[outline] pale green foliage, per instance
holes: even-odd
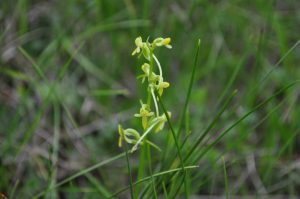
[[[167,119],[165,114],[160,114],[158,104],[158,98],[155,94],[162,96],[164,89],[168,88],[171,85],[163,79],[162,68],[160,63],[153,51],[158,47],[164,46],[170,49],[173,47],[170,45],[171,39],[169,38],[156,38],[151,44],[148,40],[144,42],[141,37],[137,37],[135,40],[136,47],[132,53],[134,55],[142,56],[146,59],[146,63],[141,66],[141,70],[144,71],[142,75],[138,76],[138,78],[142,78],[142,83],[147,82],[147,90],[148,94],[147,103],[143,103],[142,99],[140,102],[141,106],[139,112],[133,115],[141,120],[141,124],[143,131],[142,136],[137,130],[130,128],[124,130],[120,124],[118,130],[120,135],[118,144],[121,148],[123,140],[129,144],[134,144],[131,150],[132,152],[137,149],[138,146],[143,144],[146,142],[154,147],[159,148],[154,144],[147,140],[146,136],[151,132],[158,132],[162,130]],[[158,76],[153,70],[154,64],[152,63],[156,63],[157,68],[159,72]],[[151,104],[152,100],[155,108],[155,113],[151,109]],[[172,115],[168,112],[169,117]]]

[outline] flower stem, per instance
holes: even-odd
[[[159,111],[156,99],[153,88],[151,88],[152,97],[155,105],[156,112],[157,118],[159,115]]]
[[[159,69],[159,73],[161,78],[162,78],[162,69],[160,63],[154,54],[152,55],[157,64],[157,65]]]
[[[147,88],[148,93],[147,100],[147,104],[150,110],[151,108],[151,88],[149,86],[152,78],[153,64],[153,54],[151,50],[150,53],[150,57],[149,64],[150,66],[148,80],[148,90]]]

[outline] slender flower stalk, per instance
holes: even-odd
[[[159,70],[159,74],[162,79],[162,69],[160,63],[154,54],[153,57],[157,64]]]
[[[154,92],[154,90],[155,89],[151,88],[151,92],[153,99],[156,111],[156,115],[158,118],[159,114],[159,111],[156,99]]]

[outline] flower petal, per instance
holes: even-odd
[[[137,47],[142,47],[143,45],[142,38],[140,36],[135,39],[135,43]]]
[[[171,38],[169,37],[164,39],[163,38],[162,44],[165,46],[169,45],[170,41],[171,43]]]

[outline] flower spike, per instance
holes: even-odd
[[[138,131],[132,128],[123,129],[121,125],[118,126],[119,137],[118,144],[119,147],[122,147],[122,142],[125,141],[126,143],[134,145],[131,150],[131,153],[138,149],[139,146],[146,143],[155,148],[161,150],[155,144],[148,140],[147,136],[153,132],[157,133],[163,129],[166,122],[167,118],[165,114],[160,115],[159,110],[158,103],[158,96],[162,96],[164,89],[168,88],[171,85],[163,79],[163,69],[157,57],[155,56],[154,51],[156,48],[161,47],[172,48],[171,44],[171,38],[167,37],[165,38],[159,37],[150,42],[148,37],[145,42],[139,35],[134,41],[136,48],[132,51],[132,56],[136,55],[139,57],[143,56],[147,61],[140,67],[143,73],[137,77],[142,79],[142,83],[147,82],[147,90],[148,94],[147,103],[143,103],[140,99],[141,106],[138,113],[134,114],[134,116],[140,119],[142,124],[143,134],[140,135]],[[155,110],[155,114],[151,109],[151,103],[153,102]],[[159,75],[155,74],[157,70],[159,73]],[[168,112],[170,118],[172,113]]]

